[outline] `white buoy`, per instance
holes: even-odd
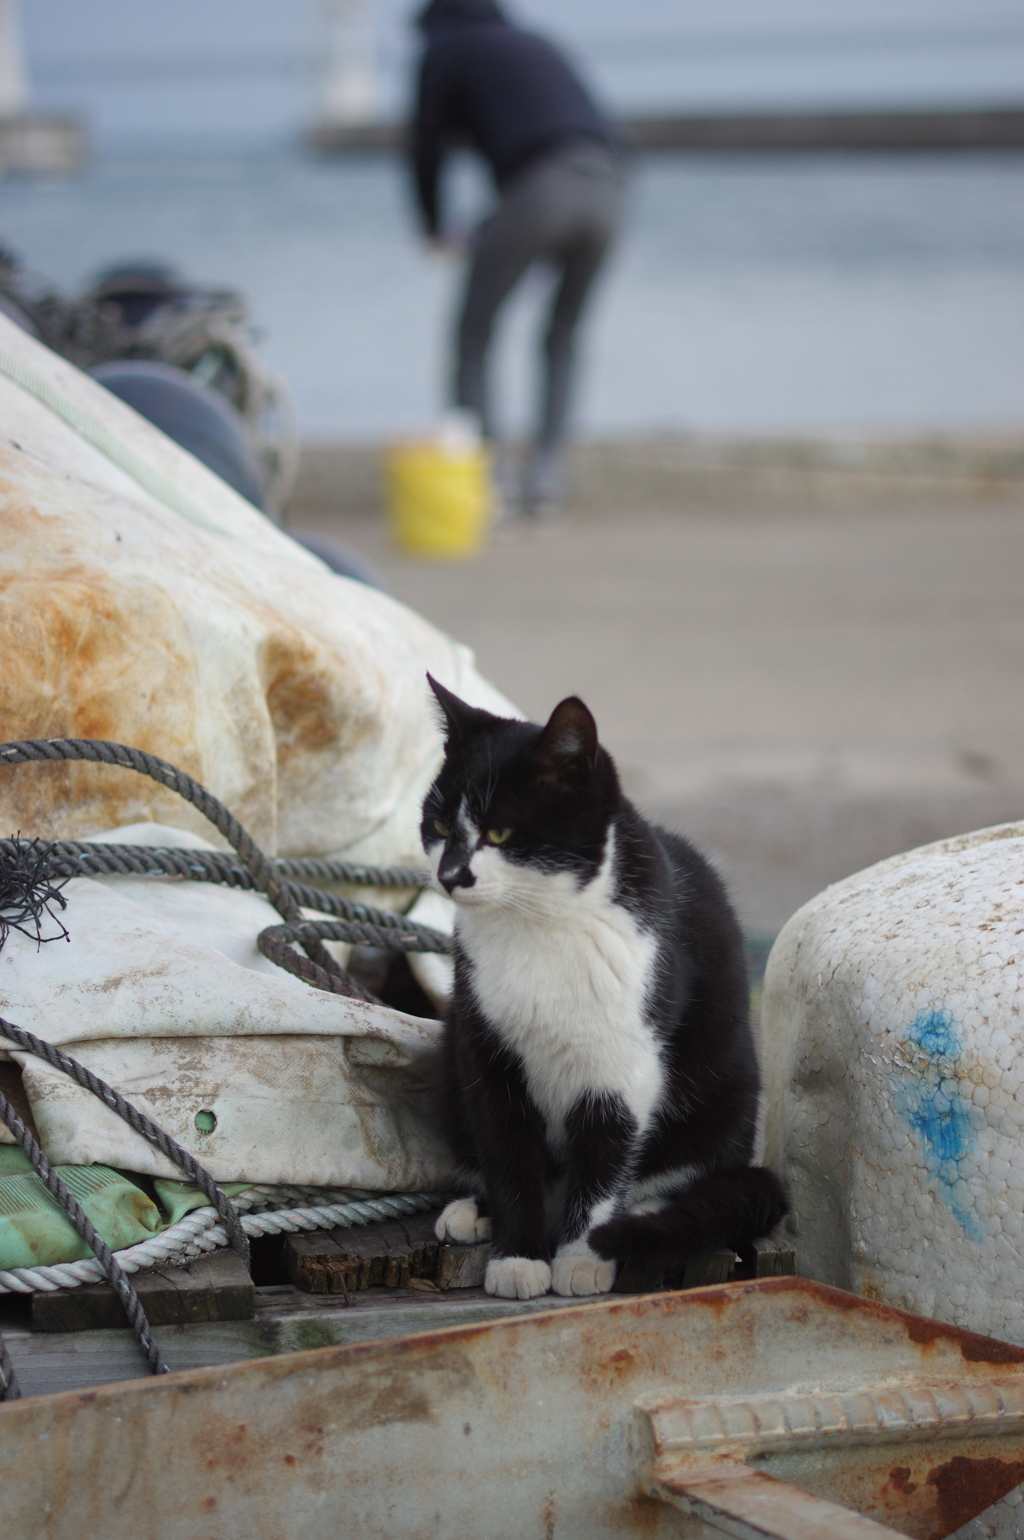
[[[762,1002],[767,1115],[766,1159],[787,1181],[793,1206],[799,1270],[803,1274],[942,1321],[1024,1344],[1024,824],[1013,823],[902,854],[830,887],[793,916],[772,948]]]

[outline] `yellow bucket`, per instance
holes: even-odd
[[[415,554],[455,559],[470,557],[481,549],[489,525],[491,506],[490,462],[486,449],[479,443],[450,448],[436,442],[424,441],[394,445],[386,454],[387,507],[393,535],[400,548]]]

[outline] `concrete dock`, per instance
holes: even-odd
[[[984,149],[1019,149],[1024,143],[1024,111],[1017,104],[998,108],[952,108],[936,110],[807,112],[668,114],[627,118],[619,124],[623,140],[632,150],[679,151],[703,153],[763,152],[767,153],[965,151]],[[396,152],[405,146],[406,125],[395,121],[327,122],[317,125],[308,136],[313,147],[326,153]]]
[[[390,543],[381,510],[377,450],[310,446],[288,525],[343,540],[374,564],[392,593],[475,650],[481,669],[532,717],[543,718],[562,695],[578,692],[589,704],[634,798],[647,813],[688,834],[719,859],[747,929],[770,934],[824,885],[900,850],[973,828],[1024,817],[1024,437],[787,443],[686,438],[581,447],[576,454],[573,498],[557,527],[500,530],[480,558],[465,564],[430,563],[402,556]]]

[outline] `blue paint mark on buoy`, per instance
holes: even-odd
[[[933,1009],[919,1014],[908,1030],[905,1040],[919,1047],[933,1058],[942,1059],[959,1059],[961,1048],[959,1031],[949,1011]]]
[[[961,1162],[976,1149],[970,1103],[961,1095],[957,1067],[962,1050],[959,1028],[947,1010],[934,1009],[920,1013],[906,1032],[903,1041],[928,1057],[928,1064],[915,1063],[898,1082],[891,1082],[895,1109],[920,1140],[929,1174],[936,1181],[939,1198],[952,1212],[969,1238],[981,1242],[985,1233],[973,1209],[972,1196],[960,1170]]]

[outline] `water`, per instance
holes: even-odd
[[[814,0],[629,0],[508,0],[508,14],[557,38],[611,109],[624,112],[843,109],[1014,105],[1024,99],[1024,17],[1016,0]],[[92,0],[86,5],[60,0],[34,0],[22,6],[25,47],[38,109],[81,113],[104,149],[195,135],[264,142],[296,136],[314,111],[326,55],[325,0],[177,0],[172,6],[141,5],[135,0]],[[377,107],[384,115],[405,115],[417,41],[411,21],[423,0],[348,0],[346,11],[365,17],[350,39]]]
[[[764,432],[1012,428],[1024,418],[1024,155],[907,157],[647,157],[635,164],[628,231],[595,300],[584,342],[578,425],[587,433],[705,430]],[[103,263],[139,255],[170,260],[197,280],[235,285],[248,294],[267,357],[293,384],[306,437],[377,438],[420,426],[433,418],[444,395],[448,329],[460,271],[426,254],[416,234],[404,166],[388,156],[318,160],[295,149],[101,155],[81,177],[64,183],[0,183],[0,239],[66,291],[80,286]],[[526,422],[533,346],[545,285],[539,277],[509,308],[495,361],[499,401],[513,431]],[[459,197],[479,204],[480,185],[463,177]]]

